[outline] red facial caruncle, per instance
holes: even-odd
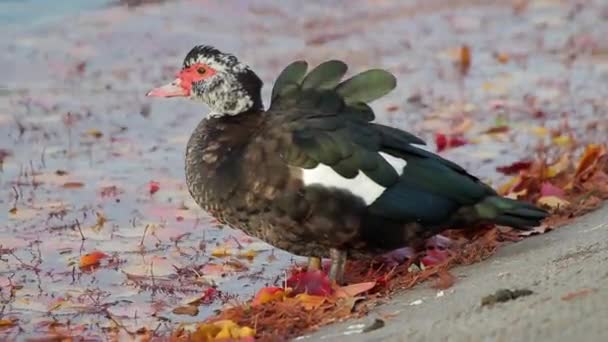
[[[190,96],[193,83],[210,78],[217,73],[217,71],[204,63],[196,63],[183,69],[177,74],[177,78],[172,82],[166,85],[153,89],[147,93],[147,96],[160,97]]]

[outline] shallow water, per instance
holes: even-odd
[[[119,324],[132,332],[144,326],[163,334],[178,323],[201,320],[233,298],[248,299],[259,287],[280,282],[293,257],[231,229],[221,228],[192,202],[184,185],[183,150],[191,130],[206,113],[206,108],[184,100],[152,100],[144,97],[146,91],[173,76],[186,52],[195,44],[206,43],[236,54],[254,68],[266,82],[265,97],[280,69],[294,59],[306,58],[312,65],[329,58],[344,59],[354,71],[381,66],[397,74],[399,89],[374,105],[379,121],[412,131],[431,141],[434,133],[460,129],[473,143],[444,153],[495,185],[505,179],[494,168],[534,154],[533,149],[541,138],[551,144],[551,137],[538,134],[538,127],[560,129],[567,121],[581,141],[606,141],[608,80],[608,46],[600,39],[608,33],[608,24],[602,17],[608,10],[600,0],[583,5],[535,0],[522,14],[514,14],[511,7],[476,1],[443,2],[439,1],[362,1],[336,2],[328,9],[320,1],[296,2],[195,1],[191,0],[133,8],[108,7],[72,15],[57,8],[63,20],[22,26],[0,42],[0,131],[0,156],[6,154],[0,174],[0,291],[3,307],[0,318],[18,319],[18,328],[0,330],[5,336],[45,336],[53,330],[97,337]],[[223,295],[199,306],[200,313],[194,317],[173,314],[171,310],[215,286]],[[454,66],[452,52],[463,43],[471,45],[473,60],[469,74],[463,79]],[[96,250],[112,255],[95,270],[83,270],[77,266],[80,255]],[[503,135],[488,135],[481,132],[500,124],[508,124],[512,129]],[[222,258],[211,254],[218,247],[229,249],[233,255]],[[260,252],[252,260],[237,257],[240,252],[252,250]],[[508,63],[498,63],[495,53],[509,54]],[[151,181],[158,182],[158,192],[151,193]]]

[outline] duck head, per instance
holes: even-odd
[[[202,101],[210,107],[213,116],[234,115],[262,109],[261,90],[263,84],[259,77],[246,65],[242,63],[233,55],[221,52],[210,46],[201,45],[193,48],[185,57],[182,69],[178,72],[177,77],[173,82],[154,89],[148,92],[147,96],[160,97],[188,97],[192,99]]]

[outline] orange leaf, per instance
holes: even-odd
[[[99,251],[95,251],[81,256],[79,266],[82,268],[84,268],[92,266],[97,265],[100,263],[101,259],[108,257],[109,256],[104,253]]]
[[[466,75],[468,72],[470,68],[471,64],[471,53],[470,49],[468,45],[464,45],[460,47],[459,58],[459,62],[458,66],[460,71],[462,75]]]
[[[231,255],[231,251],[228,248],[224,247],[218,247],[213,250],[212,249],[211,255],[215,257],[226,257]]]
[[[16,323],[16,321],[15,320],[7,319],[0,319],[0,328],[6,328],[13,327]]]
[[[500,53],[498,52],[494,54],[494,57],[499,63],[504,64],[508,62],[510,57],[507,53]]]
[[[599,159],[606,154],[606,149],[604,145],[595,144],[591,144],[587,146],[583,155],[579,160],[576,170],[575,175],[578,179],[583,173],[589,173],[597,164]]]
[[[254,298],[252,302],[252,306],[255,306],[267,303],[276,300],[280,300],[284,298],[286,294],[284,288],[274,287],[265,287],[260,289]]]
[[[84,187],[84,183],[80,182],[67,182],[63,184],[62,187],[66,189],[76,189]]]
[[[373,281],[371,282],[365,282],[361,283],[353,284],[336,289],[335,296],[341,298],[354,297],[360,294],[368,291],[372,289],[377,283]]]
[[[568,154],[563,154],[557,162],[551,165],[546,169],[545,173],[545,177],[549,178],[553,178],[567,170],[570,166],[571,165],[570,158]]]
[[[303,305],[306,310],[312,310],[316,309],[322,305],[327,299],[325,296],[310,295],[306,293],[303,293],[298,295],[294,298],[297,300]]]

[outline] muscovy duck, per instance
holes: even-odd
[[[181,70],[173,82],[150,91],[147,96],[168,97],[181,96],[203,101],[212,111],[194,130],[186,149],[186,178],[189,191],[196,203],[221,222],[294,254],[309,257],[309,267],[319,268],[321,257],[331,257],[330,278],[342,283],[346,258],[364,258],[402,247],[419,245],[426,239],[448,228],[464,228],[490,223],[528,229],[537,225],[548,213],[528,203],[501,197],[490,187],[458,165],[420,147],[425,142],[408,132],[372,122],[375,114],[367,104],[390,92],[396,85],[396,78],[387,71],[376,69],[366,71],[342,81],[348,66],[339,60],[330,60],[309,71],[306,61],[296,61],[285,68],[275,82],[269,108],[264,110],[261,95],[262,81],[251,69],[232,55],[202,44],[193,48],[186,56]]]

